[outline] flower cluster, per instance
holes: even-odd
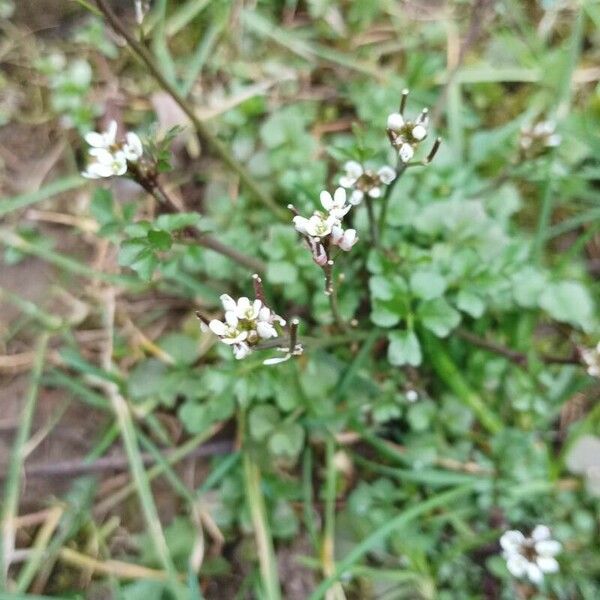
[[[347,193],[342,187],[336,189],[333,196],[328,191],[321,191],[320,200],[324,211],[314,211],[310,219],[296,214],[293,219],[295,229],[305,237],[310,248],[315,262],[322,267],[329,263],[329,250],[331,245],[335,245],[345,251],[349,251],[358,240],[355,229],[342,229],[341,221],[351,208],[351,204],[347,204]],[[290,209],[296,212],[294,207],[290,205]]]
[[[556,124],[551,121],[540,121],[534,125],[524,125],[521,129],[519,144],[522,151],[531,154],[539,154],[548,148],[556,147],[561,144],[562,139],[560,135],[556,133]]]
[[[278,337],[278,333],[275,325],[285,326],[285,321],[268,307],[259,299],[255,299],[252,303],[248,297],[241,297],[237,301],[227,294],[222,294],[220,299],[225,311],[224,321],[213,319],[207,324],[211,331],[220,338],[221,342],[232,347],[236,359],[243,359],[251,353],[253,348],[262,341]]]
[[[587,368],[587,372],[590,376],[600,378],[600,343],[599,341],[595,348],[583,349],[581,351],[581,356]]]
[[[396,172],[391,166],[385,166],[376,171],[364,168],[361,164],[355,161],[349,161],[343,166],[346,174],[340,178],[340,185],[345,188],[353,190],[349,200],[350,204],[357,205],[361,203],[365,195],[374,198],[378,198],[382,196],[382,186],[390,184],[396,177]]]
[[[399,111],[389,115],[387,121],[387,133],[393,148],[397,151],[400,159],[404,163],[408,163],[413,157],[418,146],[428,135],[428,128],[429,122],[428,109],[424,109],[414,121],[408,120],[404,118],[404,111],[409,91],[405,89],[402,93]]]
[[[143,148],[140,138],[134,132],[128,132],[124,141],[117,141],[117,124],[112,120],[105,132],[90,132],[84,137],[90,148],[88,152],[91,159],[86,169],[82,174],[85,178],[96,179],[124,175],[128,169],[128,163],[136,164],[143,155]]]
[[[528,538],[518,530],[511,530],[504,533],[500,539],[500,543],[509,572],[514,576],[519,578],[525,576],[534,584],[540,584],[543,580],[545,573],[553,573],[559,571],[559,565],[555,557],[562,549],[560,542],[552,539],[549,528],[543,525],[537,525]]]

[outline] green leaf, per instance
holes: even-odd
[[[408,364],[412,366],[417,366],[421,364],[422,356],[420,344],[418,339],[414,332],[406,330],[407,331],[393,331],[388,334],[389,343],[388,350],[388,359],[390,363],[395,366],[400,366]]]
[[[447,286],[445,278],[437,272],[433,270],[428,269],[414,272],[410,279],[410,287],[414,295],[424,300],[430,300],[442,296],[445,291]]]
[[[447,301],[441,298],[436,299],[424,302],[419,306],[417,313],[424,326],[431,331],[438,337],[446,337],[460,322],[461,318],[460,313],[453,308]]]
[[[168,353],[176,362],[185,365],[192,365],[197,359],[200,352],[200,347],[198,341],[192,336],[181,333],[172,333],[160,338],[158,342],[158,346]]]
[[[274,284],[286,284],[293,283],[297,280],[298,274],[297,268],[293,264],[283,261],[272,262],[267,265],[267,279]]]
[[[153,249],[160,251],[166,251],[170,249],[172,245],[172,239],[171,235],[167,232],[162,230],[155,229],[148,231],[147,238]]]
[[[378,326],[387,328],[395,326],[400,322],[401,316],[394,310],[395,308],[394,304],[389,301],[376,300],[374,302],[370,317],[373,323]]]
[[[515,300],[521,307],[532,308],[538,306],[540,296],[544,290],[547,284],[547,278],[545,274],[535,267],[527,266],[522,269],[513,275],[512,279],[513,285],[512,289]]]
[[[249,415],[248,422],[250,434],[252,438],[258,441],[264,440],[274,429],[280,421],[280,415],[277,409],[270,405],[260,405],[251,410]]]
[[[127,240],[121,244],[119,251],[118,262],[119,266],[130,266],[147,247],[147,243],[145,238],[137,238],[133,239]]]
[[[99,187],[95,189],[90,207],[90,211],[93,216],[101,226],[113,221],[115,217],[114,212],[114,205],[112,193],[109,189]]]
[[[588,290],[581,284],[577,282],[565,281],[547,285],[540,298],[540,306],[554,318],[559,321],[565,322],[587,331],[591,330],[595,322],[594,311],[594,304]]]
[[[166,214],[161,215],[156,219],[155,224],[156,228],[170,232],[188,227],[195,226],[199,223],[201,216],[200,214],[187,212],[188,213]]]
[[[129,266],[133,270],[145,281],[150,281],[155,270],[158,265],[158,260],[151,248],[145,248]]]
[[[369,284],[370,291],[373,297],[383,300],[391,300],[394,294],[394,289],[389,277],[378,275],[370,277]]]
[[[474,318],[478,318],[481,317],[485,310],[485,304],[482,298],[478,294],[465,290],[461,290],[457,296],[456,302],[459,309],[468,314]]]
[[[276,455],[285,456],[292,458],[296,458],[301,451],[304,441],[304,429],[298,423],[288,423],[280,427],[270,436],[268,445],[271,452]]]

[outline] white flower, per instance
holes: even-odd
[[[136,162],[142,157],[143,153],[143,148],[141,140],[138,135],[133,132],[128,132],[126,135],[126,142],[123,146],[123,152],[127,160],[131,162]]]
[[[342,187],[338,187],[335,191],[333,197],[331,195],[328,191],[322,191],[320,195],[320,200],[323,207],[329,214],[331,216],[337,219],[342,219],[347,214],[351,207],[351,205],[346,204],[346,190]]]
[[[331,215],[326,215],[320,212],[316,211],[309,219],[301,216],[295,216],[293,220],[296,230],[301,233],[313,237],[323,237],[329,235],[334,224],[338,222],[337,218]]]
[[[252,352],[248,344],[244,342],[242,342],[234,345],[233,346],[234,357],[238,360],[245,358]]]
[[[533,584],[540,584],[543,580],[545,573],[553,573],[559,571],[559,565],[555,557],[562,549],[560,542],[552,539],[549,528],[543,525],[537,525],[529,537],[524,536],[520,531],[512,530],[505,532],[500,539],[500,543],[509,572],[516,577],[527,577]]]
[[[124,153],[119,151],[113,154],[107,150],[100,148],[93,148],[89,153],[95,160],[88,165],[87,170],[82,173],[82,176],[91,179],[105,178],[115,176],[120,176],[125,174],[127,170],[127,161]]]
[[[407,390],[405,395],[407,400],[412,403],[416,402],[417,401],[419,397],[417,392],[413,389],[408,389],[410,390]]]
[[[600,378],[600,341],[595,348],[581,350],[581,356],[587,368],[587,372],[590,376]]]
[[[105,132],[90,132],[85,135],[85,141],[89,144],[90,148],[88,152],[91,160],[82,176],[91,179],[105,178],[124,175],[127,171],[127,162],[135,163],[143,156],[143,148],[140,138],[133,132],[127,132],[125,142],[118,142],[116,138],[117,132],[117,122],[112,120]]]
[[[407,163],[413,158],[416,147],[428,136],[428,128],[429,122],[428,109],[424,109],[415,121],[406,120],[401,113],[393,113],[388,116],[387,123],[388,132],[393,146],[397,151],[402,162]]]
[[[113,119],[105,132],[89,132],[84,137],[85,141],[93,148],[97,148],[108,149],[114,145],[115,143],[117,131],[117,123]]]
[[[339,226],[335,225],[332,229],[331,236],[331,240],[333,244],[338,245],[341,249],[345,251],[349,251],[358,240],[357,234],[355,229],[350,229],[344,230]]]
[[[532,150],[540,154],[544,149],[559,146],[563,138],[556,131],[556,124],[552,121],[540,121],[533,125],[524,125],[521,129],[520,145],[523,150]]]
[[[369,169],[364,169],[362,165],[355,161],[348,161],[344,166],[347,175],[340,177],[340,185],[346,188],[353,188],[350,200],[350,204],[355,205],[359,204],[363,199],[365,194],[373,198],[379,198],[382,194],[381,186],[390,184],[396,178],[396,172],[392,167],[388,166],[381,167],[377,172]]]
[[[285,321],[264,304],[260,298],[253,301],[246,297],[241,297],[237,300],[226,294],[222,294],[220,299],[225,312],[223,321],[216,319],[211,320],[208,324],[209,329],[220,338],[221,342],[232,347],[236,359],[242,359],[249,355],[260,341],[277,337],[279,336],[274,324],[285,325]]]

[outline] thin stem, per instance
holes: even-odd
[[[243,165],[238,162],[229,150],[210,130],[198,117],[189,103],[165,77],[155,62],[154,58],[147,48],[140,44],[115,14],[106,0],[96,0],[96,4],[114,30],[124,38],[133,52],[146,66],[159,85],[171,96],[191,121],[200,140],[207,144],[220,158],[223,162],[237,174],[242,182],[261,203],[282,220],[286,219],[285,211],[277,205],[273,198],[262,189]]]
[[[328,260],[325,266],[323,266],[326,282],[326,286],[325,293],[328,297],[331,310],[335,323],[341,331],[345,331],[345,325],[339,309],[337,293],[337,288],[334,281],[333,272],[333,268],[334,264],[333,260]]]
[[[401,176],[403,175],[407,167],[406,163],[403,163],[399,158],[398,160],[396,170],[396,178],[387,187],[384,195],[381,201],[381,208],[377,227],[378,235],[378,242],[380,243],[383,237],[389,203],[393,190]]]
[[[258,259],[246,255],[240,252],[236,249],[221,242],[212,236],[202,232],[193,227],[188,227],[184,230],[189,236],[193,237],[198,244],[229,258],[238,264],[253,271],[266,272],[266,266],[264,262]],[[157,182],[154,186],[145,187],[162,206],[166,207],[169,213],[180,213],[181,209],[177,204],[161,185]]]
[[[29,388],[10,457],[10,461],[4,496],[2,515],[0,523],[0,589],[6,589],[8,578],[8,571],[14,550],[15,533],[14,520],[17,515],[21,482],[21,476],[25,459],[26,445],[30,433],[37,400],[40,378],[42,374],[49,336],[48,333],[43,333],[38,340]]]
[[[371,241],[373,245],[378,246],[378,241],[377,228],[373,208],[373,202],[371,197],[367,193],[365,196],[365,200],[367,211],[369,227]]]

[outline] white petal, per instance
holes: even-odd
[[[354,190],[350,198],[350,203],[353,205],[357,205],[361,203],[364,196],[364,193],[360,190]]]
[[[252,312],[255,318],[258,317],[260,311],[262,306],[262,301],[259,299],[255,299],[252,305]]]
[[[108,146],[109,146],[115,143],[117,131],[117,123],[115,120],[111,120],[105,133],[105,139]]]
[[[350,251],[353,246],[358,240],[355,229],[349,229],[344,232],[344,235],[339,243],[340,248],[345,251]]]
[[[545,573],[554,573],[559,571],[559,563],[555,558],[551,557],[537,557],[537,564],[541,571]]]
[[[562,547],[561,543],[555,540],[547,539],[549,540],[541,540],[535,544],[535,549],[538,555],[542,557],[552,557],[561,552]]]
[[[268,366],[277,364],[288,361],[290,359],[292,355],[288,352],[286,355],[282,357],[278,357],[267,359],[263,362],[263,364]]]
[[[363,169],[360,163],[356,161],[349,161],[345,163],[344,168],[346,172],[347,177],[352,178],[355,180],[359,178],[363,173]]]
[[[550,530],[547,526],[543,525],[537,525],[533,530],[531,534],[531,538],[537,542],[550,539],[551,534]]]
[[[522,577],[526,573],[528,565],[528,561],[522,555],[518,554],[514,554],[509,556],[508,556],[506,564],[507,564],[507,568],[512,575],[516,577]]]
[[[224,309],[227,311],[235,311],[237,305],[235,301],[232,297],[227,294],[223,294],[220,296],[220,300]]]
[[[329,192],[324,190],[320,194],[320,200],[322,205],[324,209],[328,211],[332,208],[334,204],[334,200]]]
[[[544,576],[542,570],[538,566],[538,565],[534,563],[528,562],[527,565],[527,576],[532,583],[536,584],[540,584],[543,580]]]
[[[344,233],[343,229],[340,226],[336,225],[332,227],[331,236],[331,240],[333,244],[337,244],[342,237],[343,237]]]
[[[422,125],[416,125],[412,130],[412,135],[415,139],[419,141],[423,140],[426,136],[427,132],[426,128]]]
[[[343,187],[339,187],[335,190],[334,195],[334,205],[337,206],[342,207],[345,205],[346,201],[346,191]]]
[[[393,113],[388,116],[387,121],[387,128],[396,131],[400,129],[404,126],[405,122],[403,116],[399,113]]]
[[[226,325],[222,322],[215,319],[210,321],[209,326],[210,330],[216,335],[220,337],[226,334],[227,330]]]
[[[105,139],[103,135],[97,132],[88,132],[84,137],[87,144],[95,148],[103,148],[105,145]]]
[[[303,234],[307,234],[307,226],[309,222],[310,221],[306,218],[301,216],[295,216],[293,219],[294,226],[297,231]]]
[[[97,177],[106,178],[111,177],[115,174],[113,169],[111,165],[109,165],[98,163],[94,163],[88,167],[88,171],[95,173]]]
[[[377,186],[375,186],[369,190],[368,195],[373,198],[379,198],[381,195],[381,188]]]
[[[525,540],[525,536],[521,532],[517,530],[509,530],[502,535],[499,541],[502,548],[507,552],[517,552]]]
[[[86,171],[82,171],[81,173],[82,177],[89,179],[99,179],[101,176],[94,172],[94,170],[88,167]]]
[[[396,173],[394,169],[389,166],[384,166],[379,169],[378,175],[382,183],[386,185],[390,184],[396,177]]]
[[[258,312],[258,313],[257,317],[259,321],[270,321],[271,316],[271,312],[269,308],[267,306],[263,306]]]
[[[238,317],[234,311],[226,311],[225,314],[225,320],[228,326],[231,328],[235,329],[238,325],[239,321],[238,322]]]
[[[346,176],[342,176],[339,180],[339,185],[345,188],[350,188],[356,183],[357,179],[357,178]]]
[[[234,355],[236,359],[240,360],[248,356],[251,352],[250,347],[245,343],[240,343],[233,346]]]
[[[406,164],[414,155],[414,151],[411,145],[405,143],[401,145],[399,151],[399,155],[402,161]]]
[[[266,339],[277,337],[277,332],[275,328],[270,323],[263,321],[259,321],[256,326],[256,330],[258,334],[261,338]]]
[[[560,134],[554,134],[550,136],[549,136],[546,142],[546,146],[549,147],[554,147],[559,146],[562,140],[562,138]]]
[[[110,152],[104,148],[93,148],[89,150],[89,155],[95,158],[97,162],[103,164],[108,165],[112,164],[115,159],[115,155]]]
[[[129,132],[126,136],[126,144],[128,155],[129,153],[128,159],[134,161],[138,160],[143,154],[143,148],[141,140],[137,134],[133,132]]]

